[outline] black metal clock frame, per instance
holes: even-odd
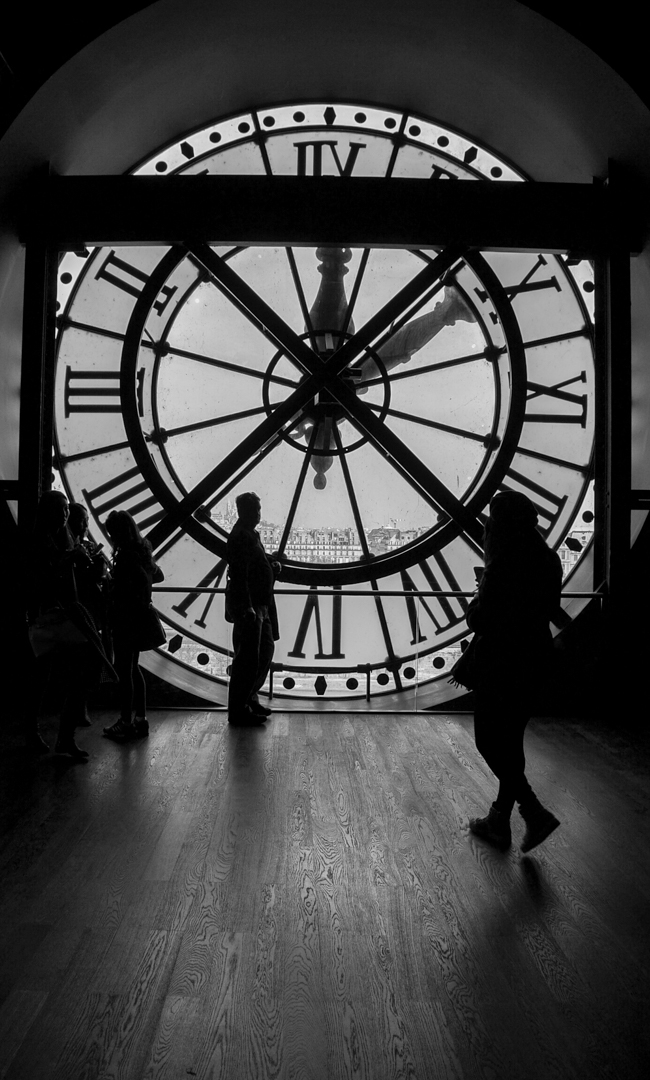
[[[441,275],[461,257],[478,265],[479,249],[567,253],[594,261],[596,294],[596,485],[595,582],[602,583],[609,605],[624,603],[630,547],[630,512],[641,494],[631,492],[630,439],[630,256],[642,249],[632,195],[622,182],[589,186],[553,184],[452,184],[436,181],[314,177],[41,177],[19,209],[19,232],[26,249],[19,472],[19,527],[28,536],[39,495],[51,485],[56,270],[59,252],[107,242],[121,244],[182,243],[217,285],[261,324],[278,347],[288,351],[306,374],[298,389],[179,503],[173,505],[163,483],[156,493],[169,515],[151,534],[156,544],[181,524],[205,543],[204,527],[191,516],[248,455],[258,449],[326,386],[363,433],[409,472],[409,479],[430,499],[432,494],[449,516],[449,528],[480,539],[479,502],[491,493],[479,488],[481,499],[458,505],[407,448],[398,442],[338,375],[364,346],[359,335],[340,349],[331,365],[315,363],[313,351],[296,335],[287,336],[285,326],[209,247],[209,242],[301,245],[358,243],[443,250],[419,275],[417,288]],[[147,453],[136,416],[124,418],[141,467]],[[143,320],[153,300],[153,285],[144,287],[133,314],[133,321]],[[494,488],[505,473],[505,465],[493,470]],[[497,302],[501,286],[491,281],[489,291]],[[509,341],[517,341],[517,328],[505,326]],[[462,236],[454,235],[454,222],[463,221]],[[514,396],[514,413],[526,406]],[[508,323],[508,302],[500,313]],[[394,301],[402,311],[405,296]]]

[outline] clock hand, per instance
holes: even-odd
[[[408,363],[414,354],[420,350],[446,327],[455,325],[456,321],[476,322],[475,316],[455,287],[445,286],[441,300],[432,311],[413,319],[400,328],[385,344],[379,347],[376,351],[387,371],[400,364]],[[357,365],[363,379],[373,377],[380,373],[372,355]],[[359,392],[365,394],[366,388],[360,387]]]
[[[362,353],[385,331],[412,305],[416,303],[428,289],[460,259],[465,249],[460,245],[452,245],[442,251],[376,313],[349,339],[328,358],[326,366],[328,374],[328,387],[332,376],[338,375]]]
[[[322,361],[312,350],[250,286],[206,244],[193,244],[186,247],[208,272],[216,285],[251,322],[301,369],[312,374],[323,371]],[[459,245],[452,245],[440,253],[427,265],[359,330],[328,358],[326,368],[329,380],[341,372],[401,315],[459,259],[464,249]]]
[[[459,258],[460,248],[448,248],[429,264],[370,320],[324,365],[305,342],[206,244],[193,244],[186,247],[211,275],[220,289],[291,359],[310,374],[288,398],[209,473],[179,502],[171,502],[169,491],[162,493],[168,514],[154,525],[147,537],[155,548],[199,508],[238,468],[264,445],[280,428],[294,419],[323,386],[342,383],[337,377],[353,358],[381,333],[443,273]]]

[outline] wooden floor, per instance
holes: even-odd
[[[413,1078],[420,1080],[633,1080],[648,1073],[648,1021],[650,771],[647,744],[569,721],[535,721],[527,736],[530,780],[564,824],[529,857],[494,852],[468,835],[467,819],[486,809],[494,793],[493,780],[472,746],[472,716],[276,715],[263,730],[229,729],[221,712],[153,712],[150,740],[122,747],[101,738],[102,716],[79,739],[93,754],[88,765],[68,766],[59,758],[28,762],[14,739],[3,751],[5,813],[3,827],[0,986],[0,1075],[8,1080],[151,1080]]]

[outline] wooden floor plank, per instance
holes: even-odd
[[[524,824],[513,817],[514,846],[506,854],[492,850],[468,833],[468,818],[490,806],[497,784],[473,746],[471,715],[276,714],[261,730],[229,729],[223,714],[198,710],[154,714],[149,740],[119,747],[100,736],[106,713],[81,737],[93,755],[87,766],[65,766],[51,758],[29,762],[12,743],[5,754],[0,856],[4,889],[0,907],[0,1076],[9,1080],[176,1080],[187,1075],[204,1080],[335,1080],[352,1077],[374,1080],[640,1080],[648,1071],[650,757],[648,739],[579,721],[533,721],[525,742],[531,781],[563,822],[559,830],[527,858],[517,850]]]

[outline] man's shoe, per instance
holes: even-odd
[[[133,727],[137,738],[146,738],[149,734],[149,725],[147,719],[144,717],[140,717],[136,716],[133,721]]]
[[[68,737],[58,738],[55,745],[54,752],[55,755],[63,755],[69,757],[75,762],[84,763],[89,760],[89,753],[77,746],[72,736]]]
[[[256,702],[250,702],[249,707],[252,712],[257,715],[264,716],[269,716],[272,714],[272,710],[264,706],[258,701]]]
[[[519,808],[526,825],[526,831],[521,846],[521,852],[526,853],[544,841],[560,824],[559,820],[548,810],[539,803],[529,809]]]
[[[474,818],[469,821],[469,828],[472,834],[503,851],[507,850],[511,844],[511,833],[509,817],[497,810],[494,803],[485,818]]]
[[[130,741],[138,737],[134,725],[129,721],[120,718],[114,724],[103,729],[104,736],[116,742],[123,743]]]
[[[228,723],[234,726],[261,726],[266,720],[266,716],[254,712],[248,708],[233,712],[229,712]]]

